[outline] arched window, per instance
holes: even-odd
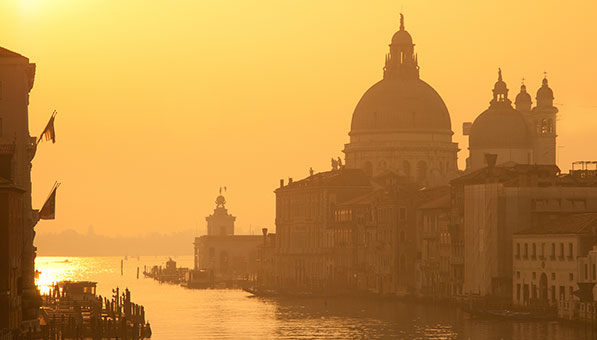
[[[423,161],[419,161],[417,164],[417,181],[421,182],[425,180],[427,176],[427,163]]]

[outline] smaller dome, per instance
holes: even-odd
[[[476,118],[471,128],[469,142],[470,148],[488,148],[492,149],[509,148],[523,148],[530,147],[531,141],[529,129],[522,114],[506,103],[499,103],[493,105]]]
[[[516,96],[515,102],[517,105],[523,103],[531,103],[532,101],[531,96],[527,93],[526,89],[526,85],[522,84],[520,93]]]
[[[547,78],[543,78],[542,85],[537,92],[537,101],[544,100],[542,99],[549,100],[553,100],[554,98],[552,89],[548,86],[548,82]]]
[[[226,203],[225,197],[222,195],[217,196],[217,197],[215,202],[218,207],[223,207]]]

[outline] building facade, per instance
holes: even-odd
[[[22,191],[19,206],[13,205],[16,199],[12,193],[7,201],[2,202],[9,205],[9,219],[3,219],[8,223],[4,232],[8,233],[8,242],[22,242],[18,245],[12,244],[6,249],[9,258],[8,263],[12,272],[7,278],[17,278],[17,293],[20,298],[12,299],[11,305],[19,307],[20,319],[24,322],[36,322],[40,302],[39,293],[34,282],[34,273],[35,249],[33,242],[35,234],[34,227],[38,220],[37,211],[32,209],[31,196],[31,162],[36,152],[36,138],[29,135],[28,114],[29,94],[33,86],[35,75],[35,64],[30,63],[29,59],[19,54],[0,47],[0,176],[3,181],[2,185]],[[9,295],[14,293],[14,282],[7,282]]]
[[[515,234],[513,238],[513,288],[512,301],[513,305],[530,306],[549,306],[556,307],[562,302],[579,300],[573,293],[578,289],[577,284],[580,280],[578,266],[580,259],[587,254],[597,239],[597,213],[586,213],[584,214],[559,214],[536,217],[535,225]]]
[[[202,236],[195,238],[194,247],[194,267],[195,271],[202,270],[207,270],[215,281],[224,281],[236,279],[247,279],[255,276],[258,270],[257,257],[257,247],[262,245],[263,241],[262,237],[258,235],[234,235],[234,222],[236,218],[229,213],[225,206],[226,202],[225,197],[221,194],[215,199],[216,207],[212,215],[206,217],[207,225],[207,235]]]

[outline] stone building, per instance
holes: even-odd
[[[553,91],[549,88],[547,78],[543,78],[543,83],[537,92],[536,99],[536,106],[532,108],[532,100],[526,89],[526,85],[522,84],[520,92],[516,97],[514,108],[508,96],[509,91],[500,70],[498,74],[498,80],[494,86],[492,99],[489,108],[479,115],[472,124],[468,123],[463,123],[463,134],[469,136],[469,156],[466,169],[470,171],[482,168],[486,165],[485,154],[496,154],[500,163],[514,162],[520,164],[556,164],[556,116],[558,109],[553,106]]]
[[[207,224],[207,235],[202,236],[195,238],[194,247],[194,270],[208,270],[215,281],[222,281],[240,278],[249,278],[255,276],[258,270],[257,259],[257,247],[264,243],[261,235],[234,235],[234,225],[235,217],[229,214],[225,206],[226,202],[225,198],[220,194],[215,201],[216,207],[213,214],[206,218]]]
[[[512,301],[514,305],[524,305],[555,306],[564,301],[578,300],[573,293],[578,289],[577,282],[580,282],[578,261],[589,252],[597,238],[597,213],[585,213],[583,214],[561,214],[542,216],[536,216],[532,226],[514,234],[513,239],[513,292]]]
[[[449,227],[450,221],[450,196],[448,190],[443,190],[444,194],[439,197],[426,202],[417,207],[417,247],[419,256],[417,256],[417,271],[416,276],[418,293],[431,296],[440,297],[449,297],[453,295],[453,275],[450,260],[452,256],[452,239]]]
[[[34,272],[35,248],[33,244],[34,234],[34,227],[38,220],[37,211],[32,209],[31,198],[31,162],[36,152],[36,138],[29,135],[28,116],[29,93],[33,86],[35,75],[35,64],[29,62],[28,58],[16,53],[0,47],[0,176],[2,180],[2,192],[9,197],[3,201],[2,210],[9,206],[9,221],[5,215],[1,215],[8,224],[3,224],[3,234],[9,238],[3,240],[12,243],[6,248],[1,248],[9,252],[4,254],[10,257],[7,262],[13,272],[7,277],[2,277],[2,284],[8,289],[1,292],[10,292],[8,297],[12,306],[20,306],[19,318],[26,322],[35,322],[39,305],[39,294],[34,282]],[[14,296],[14,281],[9,282],[16,278],[18,298]],[[18,207],[14,205],[15,200],[22,201]],[[13,244],[21,240],[22,244]],[[19,191],[23,192],[17,195]]]
[[[512,245],[513,235],[522,231],[532,225],[533,217],[543,214],[597,212],[597,188],[591,180],[586,181],[574,175],[559,175],[559,169],[554,165],[536,165],[514,164],[507,166],[495,166],[490,161],[490,166],[472,172],[452,181],[453,190],[454,210],[458,212],[452,216],[454,226],[462,229],[464,237],[464,279],[463,293],[500,298],[511,300],[512,294],[513,252]]]
[[[8,330],[20,328],[23,317],[23,301],[22,297],[23,267],[22,259],[23,247],[23,216],[22,211],[24,196],[24,190],[17,187],[10,181],[4,177],[0,177],[0,291],[4,293],[0,297],[0,331],[4,329]]]
[[[452,141],[451,119],[447,107],[438,93],[429,85],[420,79],[418,61],[411,35],[405,29],[403,16],[401,15],[400,30],[393,35],[383,71],[383,79],[367,90],[356,106],[352,119],[349,143],[345,145],[346,164],[348,168],[361,168],[369,175],[377,175],[389,170],[428,186],[445,184],[458,173],[457,164],[458,145]]]
[[[333,228],[334,222],[334,207],[371,191],[371,181],[361,169],[355,169],[338,168],[331,171],[314,174],[299,181],[290,180],[285,186],[282,179],[279,188],[275,190],[276,198],[276,264],[277,288],[282,289],[289,289],[299,291],[322,291],[331,289],[340,279],[335,276],[336,272],[332,250],[336,233]]]

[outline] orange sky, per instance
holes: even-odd
[[[207,1],[18,0],[0,3],[0,45],[29,57],[38,67],[30,105],[30,133],[39,135],[53,109],[57,109],[57,144],[42,143],[33,162],[33,203],[39,209],[55,180],[60,180],[56,221],[41,221],[36,228],[41,234],[71,228],[83,232],[92,224],[96,232],[109,235],[175,231],[197,227],[203,232],[219,186],[228,186],[228,207],[237,218],[237,230],[248,232],[250,224],[257,233],[261,227],[273,228],[275,211],[273,192],[280,178],[308,176],[309,166],[318,171],[329,169],[329,158],[339,156],[348,136],[352,112],[362,93],[382,77],[382,66],[392,34],[398,29],[398,13],[402,4],[406,19],[406,29],[412,34],[421,67],[421,77],[439,92],[451,113],[454,136],[463,151],[458,155],[462,169],[467,153],[461,126],[487,108],[498,66],[502,68],[513,98],[518,91],[522,76],[534,95],[546,70],[560,110],[558,125],[561,169],[567,170],[572,160],[597,160],[597,149],[592,145],[597,125],[596,1],[587,1],[391,1]]]

